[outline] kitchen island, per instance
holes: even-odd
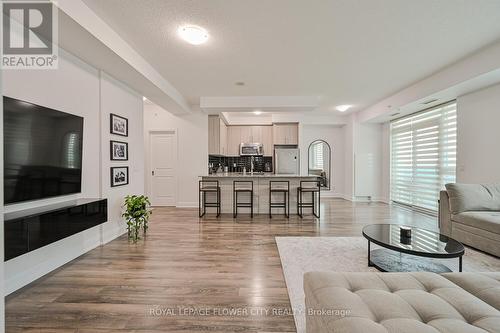
[[[254,214],[269,214],[269,181],[289,181],[290,185],[290,214],[293,215],[297,214],[297,189],[300,185],[300,181],[313,181],[317,180],[317,176],[283,175],[277,175],[273,173],[253,173],[247,172],[246,174],[240,173],[218,173],[204,176],[200,176],[200,180],[207,181],[218,180],[221,188],[221,213],[233,213],[233,181],[253,181],[254,192],[253,196],[254,204]],[[250,202],[249,194],[245,193],[240,193],[238,199],[239,202]],[[273,202],[283,202],[283,193],[273,193]],[[238,208],[238,215],[246,215],[251,210],[248,208]],[[284,208],[272,208],[272,214],[284,214]],[[207,200],[211,201],[215,200],[214,192],[207,195]],[[304,201],[310,202],[310,196],[304,195]],[[213,208],[207,208],[207,213],[211,213],[216,210]],[[309,213],[310,209],[303,211]]]

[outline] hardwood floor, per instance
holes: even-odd
[[[199,221],[197,209],[158,208],[154,210],[147,237],[135,244],[129,244],[125,235],[91,251],[7,298],[6,305],[6,332],[15,332],[198,332],[294,332],[295,327],[274,236],[360,236],[363,225],[374,223],[401,223],[437,229],[436,218],[380,203],[354,203],[338,199],[323,199],[320,223],[309,217],[302,220],[293,215],[289,221],[276,214],[271,221],[266,215],[255,216],[253,220],[243,215],[236,221],[228,214],[216,219],[212,214]],[[233,315],[226,312],[232,310]]]

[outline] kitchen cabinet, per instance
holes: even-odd
[[[227,155],[227,126],[222,119],[219,119],[220,132],[219,141],[219,151],[221,155]]]
[[[262,143],[264,146],[264,156],[272,156],[273,152],[272,131],[272,125],[235,125],[233,126],[227,126],[227,156],[239,156],[239,148],[241,143]]]
[[[240,143],[252,143],[254,142],[252,138],[252,126],[234,126],[238,128],[239,128],[240,138]]]
[[[273,126],[273,145],[298,145],[298,123],[274,123]]]
[[[240,134],[240,143],[261,143],[262,141],[262,127],[264,126],[250,125],[243,125],[239,126],[233,126],[239,128]]]
[[[208,116],[208,153],[211,155],[227,155],[227,126],[219,116]]]
[[[274,147],[273,140],[273,126],[269,125],[270,126],[261,126],[261,143],[263,143],[264,147],[264,156],[273,156]]]
[[[209,154],[231,156],[239,156],[240,143],[262,143],[264,146],[264,156],[273,156],[273,126],[269,125],[240,125],[228,126],[217,116],[209,116]]]
[[[239,128],[243,126],[228,126],[227,145],[227,155],[230,156],[239,156],[239,149],[241,141],[241,128]]]

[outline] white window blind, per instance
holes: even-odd
[[[312,159],[313,163],[313,167],[314,169],[323,170],[323,163],[324,165],[323,158],[323,144],[322,142],[320,143],[314,143],[312,147],[312,154],[313,158]]]
[[[439,192],[445,184],[455,182],[456,168],[456,135],[457,129],[456,102],[453,101],[391,122],[391,200],[397,202],[434,211],[438,209]]]

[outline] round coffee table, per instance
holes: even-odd
[[[368,266],[374,267],[383,272],[401,272],[424,271],[434,272],[438,273],[451,272],[451,269],[443,264],[423,258],[421,257],[442,259],[455,258],[459,258],[459,271],[462,272],[462,257],[465,252],[465,248],[460,242],[439,233],[417,227],[407,226],[411,229],[411,238],[402,238],[400,235],[400,227],[404,225],[390,224],[372,224],[363,228],[362,234],[368,241]],[[382,249],[370,250],[371,242],[384,248]]]

